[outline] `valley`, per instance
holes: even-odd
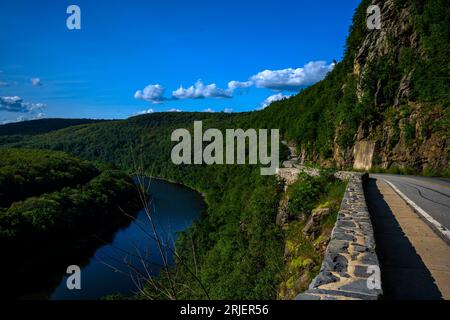
[[[14,259],[32,266],[39,258],[21,259],[19,249],[32,250],[39,243],[63,245],[66,241],[76,244],[103,226],[117,227],[120,223],[120,208],[126,207],[135,212],[139,211],[138,197],[142,195],[130,178],[136,176],[157,177],[182,184],[205,195],[206,206],[186,228],[178,231],[174,244],[177,254],[172,264],[156,275],[149,276],[150,281],[132,299],[225,299],[229,300],[292,299],[305,290],[319,273],[330,242],[348,185],[346,179],[339,180],[334,175],[339,171],[404,174],[450,178],[450,91],[448,61],[450,54],[449,33],[450,17],[445,0],[372,0],[362,0],[355,13],[346,43],[343,57],[321,81],[302,89],[296,94],[273,102],[261,110],[250,112],[151,112],[123,119],[104,121],[91,120],[45,119],[0,126],[0,241]],[[269,145],[275,148],[281,139],[279,157],[259,163],[249,161],[253,145],[241,145],[244,155],[240,159],[243,164],[222,165],[220,160],[191,164],[192,149],[202,152],[207,139],[200,138],[196,146],[187,138],[186,147],[189,161],[172,161],[171,155],[181,135],[172,140],[172,133],[179,129],[188,138],[199,134],[195,123],[201,122],[203,131],[225,132],[230,129],[253,130],[279,130],[279,135]],[[380,5],[384,29],[367,30],[366,11],[370,4]],[[351,251],[339,256],[339,261],[374,248],[370,236],[366,247],[354,241]],[[275,164],[279,159],[284,180],[274,175],[260,175],[265,164]],[[338,265],[341,278],[345,282],[347,264]],[[355,211],[362,209],[363,225],[367,222],[366,207],[357,205]],[[223,143],[214,147],[215,154],[225,155]],[[433,216],[444,210],[432,206]],[[162,96],[150,101],[162,103]],[[336,244],[332,249],[347,251]],[[342,225],[354,225],[343,220]],[[331,276],[324,280],[337,280]]]

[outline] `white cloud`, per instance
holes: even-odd
[[[202,112],[214,113],[215,111],[211,108],[206,108],[208,109],[204,109]]]
[[[0,111],[14,112],[23,113],[27,113],[31,112],[35,110],[40,110],[45,109],[46,105],[42,103],[34,103],[24,102],[23,99],[18,96],[5,96],[1,97],[0,95]]]
[[[203,80],[198,80],[194,85],[187,88],[181,87],[176,90],[172,92],[172,97],[175,99],[193,99],[214,98],[230,98],[232,95],[232,91],[218,88],[216,84],[214,83],[206,85],[201,81]]]
[[[211,98],[231,98],[235,90],[239,88],[249,88],[252,84],[249,80],[248,82],[230,81],[228,84],[228,88],[226,89],[219,88],[215,83],[205,85],[202,80],[198,80],[195,84],[189,87],[185,88],[181,86],[176,90],[172,91],[172,96],[169,98],[164,97],[165,88],[159,84],[149,85],[142,90],[138,90],[134,95],[134,99],[145,100],[157,104],[172,100],[198,99]]]
[[[224,111],[226,113],[232,113],[233,111],[233,109],[231,108],[225,108]]]
[[[0,110],[2,111],[15,112],[28,112],[28,110],[27,106],[23,101],[23,99],[17,96],[3,96],[5,97],[0,97]]]
[[[265,70],[251,77],[251,81],[258,87],[281,91],[283,90],[292,91],[298,91],[301,87],[313,84],[323,79],[329,71],[330,72],[334,67],[334,63],[327,65],[325,61],[313,61],[308,63],[302,68],[295,69],[291,68],[279,70]]]
[[[33,86],[42,86],[42,82],[40,78],[31,78],[30,80]]]
[[[244,88],[248,88],[252,86],[254,84],[250,81],[242,82],[233,80],[228,83],[228,86],[229,90],[233,91],[237,89]]]
[[[154,113],[154,109],[150,108],[150,109],[140,111],[134,114],[137,115],[141,115]]]
[[[0,124],[5,124],[18,122],[34,120],[41,119],[45,117],[45,114],[41,112],[42,113],[39,113],[35,116],[30,117],[26,116],[20,116],[15,119],[3,120]]]
[[[29,111],[38,110],[43,110],[41,109],[46,108],[46,105],[42,103],[26,103],[26,104],[28,107]]]
[[[170,108],[172,109],[168,109],[167,112],[182,112],[182,110],[175,108]]]
[[[324,61],[312,61],[300,68],[290,68],[279,70],[264,70],[250,77],[248,81],[239,81],[233,80],[229,82],[226,89],[219,88],[215,83],[205,85],[202,80],[198,80],[195,84],[186,88],[182,86],[172,92],[169,98],[164,97],[164,87],[159,84],[149,85],[142,90],[138,90],[134,95],[135,99],[145,100],[154,103],[161,103],[168,101],[190,99],[219,98],[231,98],[236,90],[241,89],[249,88],[253,86],[272,90],[280,92],[283,91],[297,91],[301,88],[315,83],[323,79],[334,67],[334,63],[328,64]]]
[[[154,84],[156,85],[149,85],[142,90],[139,90],[135,92],[134,98],[136,99],[148,101],[153,103],[156,104],[162,103],[167,98],[164,98],[164,94],[165,88],[159,84]]]
[[[287,98],[292,97],[289,95],[287,95],[280,93],[267,97],[261,104],[261,107],[264,108],[268,106],[272,103],[276,101],[279,101],[284,99]]]

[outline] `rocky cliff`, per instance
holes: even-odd
[[[427,51],[417,25],[419,21],[414,16],[419,14],[412,1],[402,3],[394,0],[376,0],[371,3],[378,6],[381,10],[381,29],[368,30],[363,42],[357,51],[353,65],[353,73],[356,78],[356,93],[359,103],[364,100],[365,95],[372,94],[371,101],[375,110],[380,110],[380,121],[373,121],[365,124],[361,123],[356,134],[352,153],[345,153],[335,152],[336,162],[343,164],[352,162],[354,167],[358,169],[369,169],[376,164],[385,170],[394,166],[401,169],[416,168],[427,170],[438,171],[448,165],[448,156],[446,150],[450,146],[450,141],[442,128],[433,128],[434,123],[444,120],[444,105],[440,103],[433,103],[418,99],[411,94],[413,90],[413,79],[416,66],[410,61],[402,61],[406,55],[417,56],[423,59],[427,59]],[[377,74],[373,71],[381,62],[392,68],[387,75],[383,74],[386,70],[376,70],[381,73]],[[372,71],[376,79],[372,88],[368,83],[367,78]],[[386,86],[391,86],[392,93],[386,94]],[[334,151],[340,151],[337,146]]]
[[[292,98],[274,103],[259,115],[268,126],[276,126],[282,128],[285,139],[297,144],[303,160],[341,168],[353,168],[367,170],[375,168],[447,175],[450,173],[448,169],[450,138],[449,130],[450,116],[450,68],[447,60],[450,55],[450,14],[448,1],[442,0],[363,0],[355,13],[343,58],[324,80],[304,90]],[[368,8],[374,5],[379,7],[381,24],[379,29],[368,29],[367,22],[371,12]]]

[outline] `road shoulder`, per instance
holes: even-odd
[[[382,271],[385,276],[384,285],[389,289],[385,291],[387,298],[402,299],[436,299],[440,296],[445,299],[450,299],[450,248],[413,210],[386,182],[380,179],[370,179],[367,188],[368,205],[374,224],[374,228]]]

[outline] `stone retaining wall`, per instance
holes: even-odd
[[[300,173],[305,173],[311,176],[320,176],[320,170],[318,169],[299,165],[295,165],[295,166],[280,168],[277,171],[277,176],[284,181],[286,186],[291,185],[297,181]],[[349,180],[354,173],[349,171],[337,171],[334,175],[337,179],[344,180]]]
[[[322,265],[319,273],[311,283],[307,291],[297,296],[295,300],[339,300],[344,299],[373,300],[378,299],[382,296],[379,262],[375,250],[375,243],[373,230],[365,199],[363,187],[367,174],[353,173],[350,177],[339,211],[336,224],[332,232],[331,239],[327,247]]]

